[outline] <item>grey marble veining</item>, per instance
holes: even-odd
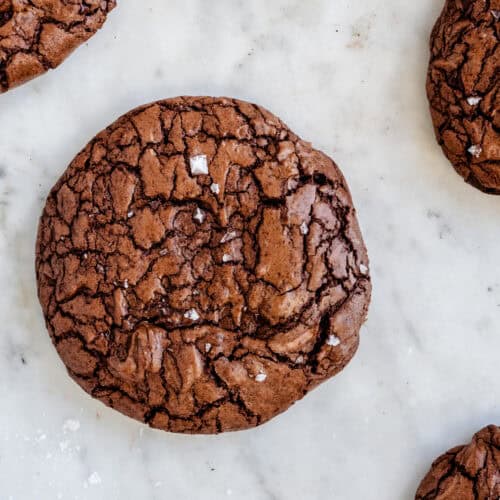
[[[218,0],[122,1],[102,31],[59,69],[0,98],[0,482],[0,500],[64,499],[85,500],[163,499],[312,500],[411,500],[421,477],[437,454],[468,439],[483,425],[500,422],[498,365],[500,305],[499,231],[500,197],[488,197],[465,185],[448,164],[435,143],[424,93],[429,34],[442,1],[358,0]],[[45,331],[36,296],[33,265],[37,219],[48,191],[72,158],[95,133],[135,105],[180,94],[229,95],[258,102],[283,118],[296,132],[335,158],[350,182],[371,257],[374,286],[373,302],[357,356],[345,371],[268,425],[253,431],[216,437],[176,436],[150,430],[94,402],[67,377]]]

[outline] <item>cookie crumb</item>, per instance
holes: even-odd
[[[91,485],[97,485],[102,483],[102,481],[98,473],[97,472],[93,472],[89,477],[88,479],[88,483]]]
[[[63,427],[63,431],[65,432],[69,431],[74,432],[78,431],[80,428],[80,422],[77,420],[69,419],[64,422]]]
[[[70,442],[66,440],[59,443],[59,445],[60,450],[63,454],[67,449],[68,451],[69,445],[70,447]]]
[[[36,442],[40,442],[46,440],[47,437],[46,434],[42,434],[38,436],[35,440]]]
[[[340,340],[337,336],[333,335],[330,335],[327,341],[327,345],[331,346],[332,347],[336,347],[340,345]]]
[[[190,167],[192,175],[206,175],[209,173],[208,168],[207,155],[197,155],[190,158]]]
[[[187,319],[189,319],[193,321],[197,321],[200,317],[196,309],[191,309],[185,313],[184,316]]]

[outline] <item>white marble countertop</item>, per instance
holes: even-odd
[[[467,440],[484,425],[500,421],[498,362],[500,349],[499,197],[488,197],[465,185],[448,164],[434,140],[424,92],[428,36],[443,1],[359,0],[213,0],[121,0],[102,31],[55,72],[0,97],[0,499],[5,500],[99,499],[252,500],[411,500],[419,481],[436,455]],[[33,266],[36,225],[47,192],[79,149],[102,128],[136,105],[180,94],[228,95],[258,102],[283,118],[296,132],[335,158],[350,182],[371,257],[374,286],[373,303],[357,357],[343,373],[261,429],[215,437],[186,437],[150,430],[92,400],[69,379],[47,336],[36,296]]]

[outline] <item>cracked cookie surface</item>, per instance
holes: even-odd
[[[115,0],[0,0],[0,93],[22,84],[58,66],[73,50],[93,36],[105,21],[107,15],[116,5]]]
[[[443,11],[434,28],[431,38],[431,58],[427,83],[427,91],[437,138],[444,152],[459,174],[470,184],[487,193],[500,195],[500,0],[447,0]]]
[[[416,495],[416,500],[498,500],[500,496],[500,427],[492,425],[484,429],[475,435],[470,445],[455,447],[434,462],[430,471],[422,482]]]
[[[49,195],[39,226],[36,266],[40,301],[51,337],[71,376],[91,395],[127,415],[169,432],[214,433],[250,428],[266,422],[345,367],[357,350],[359,329],[366,317],[371,291],[367,256],[346,182],[333,161],[296,136],[277,117],[255,105],[227,98],[185,97],[157,102],[132,111],[102,132],[77,156]]]

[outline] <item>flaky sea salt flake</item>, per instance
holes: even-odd
[[[201,224],[203,223],[206,217],[205,213],[198,207],[197,207],[193,215],[193,219]]]
[[[472,145],[468,150],[469,153],[476,158],[479,158],[481,155],[482,151],[482,147],[478,145]]]
[[[482,98],[480,97],[476,97],[472,96],[467,98],[467,101],[470,106],[477,106],[482,100]]]
[[[205,175],[209,174],[208,167],[207,155],[197,155],[190,158],[190,164],[191,174],[196,176],[197,175]]]
[[[184,316],[187,319],[189,319],[193,321],[197,321],[200,317],[198,313],[195,309],[191,309],[185,313]]]
[[[237,237],[237,233],[235,231],[231,231],[227,233],[226,233],[221,240],[221,242],[222,244],[230,241]]]
[[[327,345],[331,346],[332,347],[336,347],[340,345],[340,339],[334,335],[330,335],[327,341]]]

